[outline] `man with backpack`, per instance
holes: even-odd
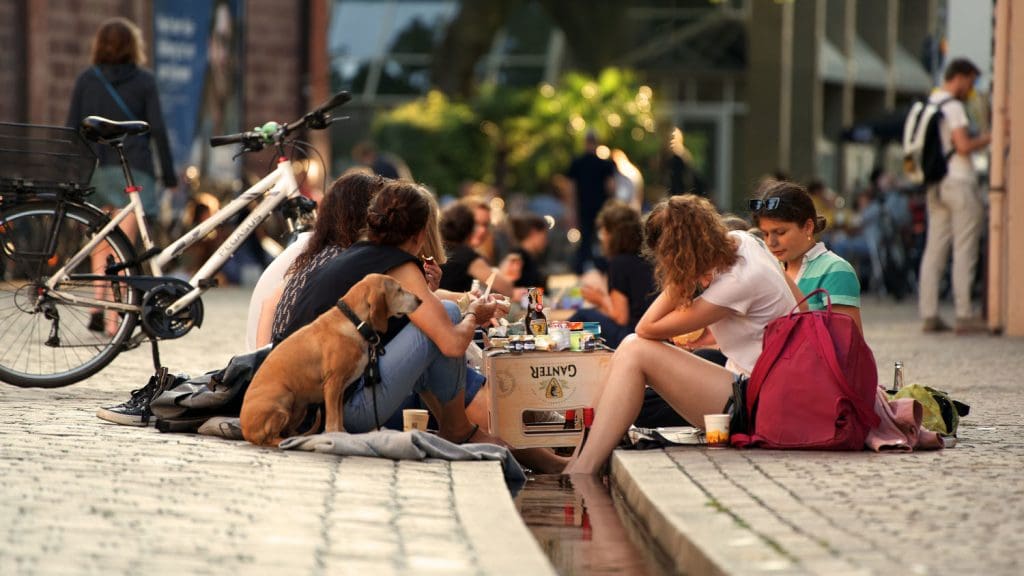
[[[983,319],[974,314],[971,299],[971,286],[977,262],[979,241],[984,223],[984,208],[971,155],[989,144],[990,134],[972,136],[968,130],[969,122],[963,102],[972,90],[981,71],[968,59],[953,59],[945,70],[943,85],[933,91],[919,116],[914,119],[916,106],[907,122],[919,122],[916,133],[923,136],[919,161],[927,194],[928,229],[926,243],[921,265],[919,307],[923,332],[938,332],[950,329],[938,315],[939,284],[945,270],[951,244],[953,249],[952,283],[956,317],[954,328],[957,334],[980,332],[987,329]],[[942,157],[936,158],[937,150],[941,150]]]

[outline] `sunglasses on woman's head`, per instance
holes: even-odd
[[[780,197],[771,197],[764,199],[753,199],[749,201],[749,208],[752,212],[769,211],[777,209],[780,203],[781,199]]]

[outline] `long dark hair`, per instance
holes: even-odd
[[[316,225],[307,246],[289,268],[288,273],[292,274],[304,268],[319,253],[328,246],[347,248],[360,239],[366,225],[368,207],[384,181],[382,177],[360,172],[351,172],[340,177],[332,184],[319,207]]]
[[[760,208],[752,211],[752,220],[756,227],[761,217],[792,223],[802,226],[809,220],[814,221],[814,233],[818,233],[824,230],[827,225],[826,218],[818,215],[811,196],[805,188],[799,184],[794,182],[774,179],[769,178],[763,181],[755,192],[755,198],[762,200]],[[771,198],[777,198],[777,201],[769,202]]]

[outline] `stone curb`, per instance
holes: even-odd
[[[451,462],[451,479],[456,511],[470,546],[475,552],[476,562],[484,574],[495,575],[511,575],[528,574],[540,576],[556,574],[547,557],[520,517],[505,482],[499,463]]]
[[[612,456],[611,478],[626,502],[652,539],[666,554],[680,573],[710,575],[777,573],[794,571],[796,567],[792,560],[775,549],[765,540],[752,532],[677,466],[665,451],[633,452],[618,450]]]

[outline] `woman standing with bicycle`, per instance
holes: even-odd
[[[146,61],[143,41],[139,28],[126,18],[113,18],[103,24],[94,37],[91,56],[92,65],[80,74],[75,83],[66,124],[77,130],[85,117],[95,115],[116,121],[139,120],[147,122],[150,128],[149,136],[126,138],[124,145],[128,161],[137,185],[141,186],[145,214],[150,217],[157,215],[159,206],[154,167],[150,144],[156,144],[163,184],[169,188],[175,188],[178,182],[175,172],[155,81],[153,74],[141,67]],[[91,183],[95,190],[90,200],[106,210],[124,205],[125,178],[116,152],[108,146],[93,146],[100,160]],[[129,237],[135,238],[135,220],[129,217],[122,225]]]
[[[66,124],[77,130],[85,117],[94,115],[117,121],[143,120],[150,125],[149,135],[125,139],[124,149],[143,203],[144,211],[149,220],[156,216],[159,208],[150,143],[155,143],[160,160],[163,184],[170,189],[178,185],[154,77],[149,71],[139,67],[146,62],[141,32],[134,23],[124,18],[113,18],[103,24],[94,37],[91,57],[92,65],[80,74],[75,83]],[[117,152],[109,146],[92,146],[100,161],[91,182],[94,191],[90,199],[92,203],[109,212],[123,205],[126,182]],[[93,332],[116,330],[116,322],[109,317],[105,323],[101,311],[92,311],[88,327]],[[120,224],[128,239],[135,240],[137,233],[137,225],[133,214]],[[93,271],[98,272],[102,270],[108,255],[105,250],[97,250],[91,255]]]

